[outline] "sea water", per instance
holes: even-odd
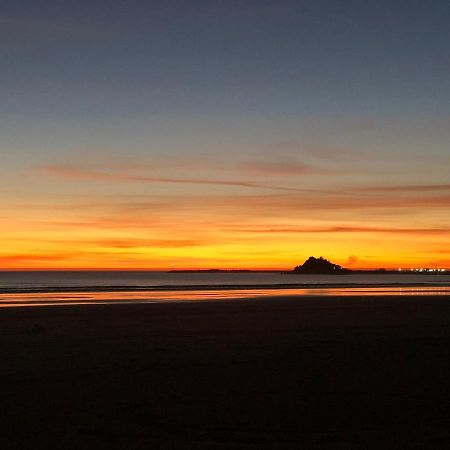
[[[240,288],[316,286],[370,286],[435,285],[450,286],[450,273],[436,274],[383,274],[363,273],[339,275],[320,275],[292,274],[277,272],[163,272],[141,271],[2,271],[0,275],[0,292],[40,291],[89,290],[158,290],[177,289]]]

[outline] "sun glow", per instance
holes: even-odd
[[[443,231],[405,228],[403,224],[386,227],[380,225],[368,227],[354,221],[340,222],[330,228],[329,221],[296,218],[297,212],[288,211],[282,219],[258,215],[245,218],[242,212],[233,216],[230,211],[242,209],[230,200],[226,213],[212,218],[208,207],[196,209],[190,218],[169,210],[165,220],[163,212],[135,217],[98,214],[92,212],[88,215],[75,208],[68,212],[50,208],[21,214],[11,215],[1,223],[2,246],[0,265],[3,269],[77,268],[90,269],[108,268],[125,269],[181,269],[198,268],[289,269],[300,263],[310,255],[324,255],[342,266],[352,268],[398,268],[399,261],[406,269],[420,266],[449,267],[450,262],[439,250],[448,238]],[[415,241],[411,245],[411,235]]]

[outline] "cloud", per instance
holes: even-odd
[[[196,178],[185,178],[150,176],[118,172],[114,173],[97,170],[87,169],[82,167],[66,165],[44,165],[36,168],[39,170],[66,180],[90,181],[109,182],[134,182],[157,183],[187,184],[237,187],[265,189],[281,191],[303,192],[323,192],[315,189],[307,189],[284,186],[280,186],[269,184],[239,180],[210,179]]]
[[[298,154],[300,153],[317,159],[335,162],[346,158],[350,155],[351,151],[344,148],[328,146],[310,142],[301,142],[296,139],[286,139],[269,144],[269,149],[276,152],[277,155],[282,154],[287,155]]]
[[[151,239],[147,240],[143,239],[129,239],[126,238],[122,239],[112,239],[90,240],[87,242],[90,244],[96,245],[108,248],[124,249],[133,248],[169,248],[192,247],[204,244],[203,241],[191,239]]]
[[[423,192],[446,191],[450,191],[450,184],[434,184],[432,185],[414,185],[392,186],[382,186],[368,187],[360,189],[361,191],[370,192],[387,192],[385,193],[394,192]]]
[[[263,212],[272,212],[282,215],[286,215],[296,213],[297,216],[303,212],[308,211],[321,211],[324,213],[335,211],[356,210],[385,210],[394,208],[398,210],[403,209],[412,209],[419,208],[423,211],[427,208],[441,208],[450,206],[450,196],[433,195],[423,196],[400,197],[396,196],[373,196],[347,195],[337,192],[333,194],[321,195],[314,193],[310,193],[307,195],[295,195],[291,194],[281,195],[258,195],[250,196],[230,197],[230,204],[234,209],[243,208],[247,210],[249,214],[253,214],[258,211]],[[216,201],[213,197],[207,200],[212,202]]]
[[[229,231],[269,234],[272,233],[288,234],[327,233],[371,233],[416,234],[420,235],[433,234],[446,234],[450,233],[450,228],[412,228],[378,227],[350,226],[335,226],[331,227],[308,227],[260,228],[245,228],[229,229]]]
[[[444,254],[450,254],[450,248],[440,248],[436,250],[434,250],[435,253]]]
[[[80,246],[82,244],[83,248],[94,247],[98,247],[120,249],[147,248],[171,248],[194,247],[207,244],[206,239],[181,239],[167,238],[149,239],[129,238],[125,237],[121,238],[94,239],[90,238],[74,238],[72,239],[47,238],[41,242],[49,244],[67,247]],[[47,255],[41,255],[37,252],[38,259],[57,259],[61,256],[57,254]],[[22,238],[19,242],[30,242],[34,243],[35,239]],[[18,259],[24,256],[17,256]],[[24,257],[29,258],[26,254]]]
[[[0,263],[17,262],[28,261],[32,262],[33,261],[60,261],[65,260],[69,258],[73,255],[67,253],[55,254],[38,254],[35,253],[31,254],[22,254],[4,255],[0,255]]]
[[[353,265],[357,262],[359,258],[358,257],[354,255],[350,255],[347,260],[347,265],[349,266]]]
[[[313,173],[317,174],[327,172],[324,170],[318,169],[297,161],[287,161],[250,161],[239,165],[237,169],[249,175],[266,176],[276,175],[291,176],[303,175]]]

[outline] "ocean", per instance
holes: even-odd
[[[0,273],[0,292],[40,292],[84,290],[158,290],[177,289],[240,288],[311,286],[329,286],[416,285],[450,285],[450,273],[444,274],[365,274],[323,275],[290,274],[275,272],[163,272],[139,271],[4,271]]]
[[[172,301],[219,300],[284,296],[342,296],[365,295],[450,295],[450,274],[360,274],[332,275],[306,275],[271,272],[191,272],[183,273],[136,271],[39,271],[8,272],[0,272],[0,306],[33,306],[75,304],[134,303],[146,303]]]

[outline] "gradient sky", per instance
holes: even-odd
[[[0,268],[290,268],[312,255],[323,256],[347,267],[450,267],[450,4],[448,0],[412,1],[262,1],[38,1],[2,0],[0,7],[0,193]]]

